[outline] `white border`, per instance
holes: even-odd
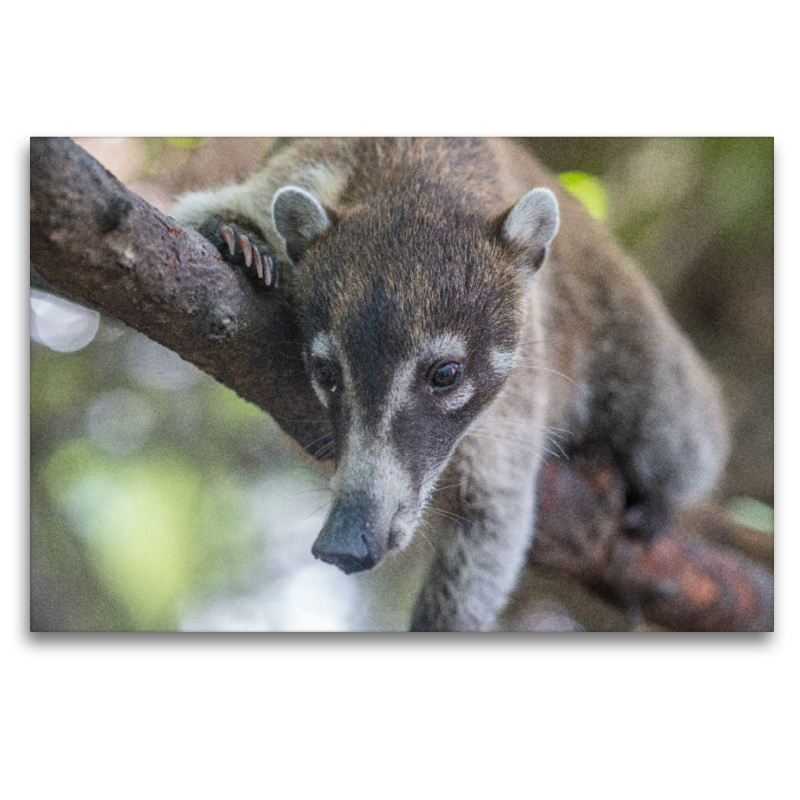
[[[3,320],[14,390],[6,390],[5,439],[14,445],[3,461],[4,506],[9,523],[2,539],[6,747],[8,796],[42,798],[74,793],[84,798],[249,797],[375,796],[508,797],[521,793],[544,797],[784,797],[792,790],[797,716],[797,582],[788,571],[797,561],[797,521],[790,458],[798,442],[795,390],[797,326],[797,198],[796,47],[790,5],[767,1],[745,11],[729,4],[676,2],[665,5],[573,3],[552,8],[499,2],[474,8],[432,3],[296,6],[296,13],[267,6],[258,20],[251,4],[210,8],[143,2],[115,7],[110,28],[108,4],[80,3],[17,8],[4,51],[3,218],[17,220]],[[611,636],[412,640],[406,637],[193,637],[30,635],[27,628],[27,314],[23,301],[28,137],[33,134],[256,134],[281,133],[625,134],[776,135],[777,328],[778,332],[778,633],[770,636]]]

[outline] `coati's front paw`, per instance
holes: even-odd
[[[280,280],[280,266],[271,247],[253,234],[232,223],[224,223],[214,218],[208,218],[198,230],[201,234],[216,246],[223,258],[230,263],[243,268],[267,286],[278,287]]]

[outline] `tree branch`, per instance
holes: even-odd
[[[31,259],[35,270],[50,286],[99,310],[107,312],[182,356],[269,413],[293,439],[305,445],[327,433],[322,410],[302,370],[300,337],[293,310],[273,291],[256,289],[241,272],[223,261],[214,247],[200,235],[176,222],[135,195],[70,139],[31,139]]]
[[[649,540],[629,537],[622,527],[626,493],[624,481],[607,454],[600,452],[575,456],[567,462],[552,458],[545,463],[539,485],[538,531],[529,554],[530,565],[543,567],[571,577],[625,609],[636,609],[649,621],[676,631],[772,631],[774,596],[772,572],[729,547],[736,544],[767,562],[766,536],[730,522],[721,510],[708,506],[689,509],[680,516],[666,533]],[[709,545],[699,537],[726,542],[727,547]]]
[[[155,209],[125,187],[70,139],[34,139],[31,143],[31,257],[38,286],[48,286],[119,319],[192,362],[270,414],[291,437],[309,446],[328,433],[324,417],[302,369],[300,336],[294,312],[275,292],[257,288],[238,270],[226,263],[203,237]],[[638,606],[648,619],[677,630],[771,630],[773,625],[771,573],[738,554],[688,536],[692,526],[685,517],[665,535],[651,542],[628,539],[620,526],[625,494],[621,477],[607,457],[595,454],[564,461],[548,460],[540,482],[539,531],[531,551],[531,563],[559,571],[615,599],[623,607]],[[720,515],[705,516],[703,524],[714,529],[716,541],[731,541],[730,525]]]

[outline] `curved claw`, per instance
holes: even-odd
[[[273,274],[273,264],[272,259],[268,256],[264,256],[264,273],[263,277],[265,285],[269,287],[272,282]]]
[[[221,224],[216,219],[210,218],[204,225],[208,230],[204,235],[216,242],[222,256],[234,265],[242,264],[237,255],[240,251],[246,267],[255,269],[258,279],[268,287],[277,287],[280,279],[280,272],[278,263],[269,255],[269,246],[255,238],[252,242],[249,235],[241,232],[235,224]],[[224,242],[232,258],[228,258],[224,253],[220,239]]]
[[[258,247],[254,247],[252,251],[253,261],[254,262],[257,274],[260,279],[264,277],[264,267],[262,257]]]
[[[252,248],[248,238],[241,234],[236,238],[236,244],[241,248],[244,258],[246,266],[250,267],[252,264]]]
[[[228,246],[231,255],[233,255],[235,251],[235,243],[233,230],[228,225],[224,225],[219,228],[219,234]]]

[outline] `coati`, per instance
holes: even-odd
[[[537,470],[552,446],[569,453],[600,442],[612,451],[628,486],[630,533],[655,536],[677,510],[712,490],[727,455],[727,433],[718,388],[645,279],[605,232],[540,164],[512,143],[493,139],[302,139],[281,146],[247,182],[180,197],[172,213],[213,241],[228,260],[246,265],[271,291],[281,292],[296,310],[304,344],[305,370],[330,424],[331,448],[321,454],[335,460],[332,510],[311,552],[348,573],[373,568],[387,553],[408,545],[436,489],[436,510],[425,522],[438,528],[442,543],[412,615],[411,630],[464,631],[489,629],[513,590],[535,528]]]

